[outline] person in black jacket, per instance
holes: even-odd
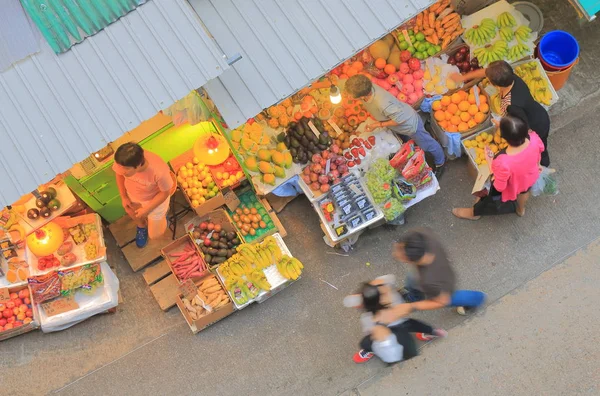
[[[514,106],[522,109],[530,129],[534,131],[540,138],[544,144],[545,149],[541,158],[541,166],[549,167],[550,161],[548,151],[548,138],[550,127],[550,119],[548,113],[542,105],[533,99],[528,87],[522,79],[515,74],[511,66],[505,61],[496,61],[489,64],[487,68],[475,70],[463,75],[456,73],[451,76],[456,82],[463,82],[473,79],[487,77],[491,84],[499,90],[501,99],[501,112],[500,116],[506,116],[507,112],[508,106]]]

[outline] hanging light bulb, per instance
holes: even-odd
[[[330,101],[334,104],[338,104],[341,102],[342,98],[341,93],[339,89],[336,85],[331,85],[330,90]]]

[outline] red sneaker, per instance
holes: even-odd
[[[415,335],[418,340],[427,342],[436,338],[443,338],[447,337],[448,334],[446,330],[440,329],[434,329],[433,334],[417,333]]]
[[[374,355],[372,352],[367,352],[364,350],[360,350],[359,352],[355,353],[353,357],[353,361],[358,364],[363,363],[364,363],[370,360]]]

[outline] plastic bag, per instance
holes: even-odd
[[[542,170],[539,175],[538,179],[531,188],[531,192],[533,196],[547,195],[550,196],[557,195],[559,192],[558,186],[558,182],[556,178],[555,173],[550,171],[548,168],[542,166]]]
[[[402,171],[408,162],[411,157],[415,154],[416,143],[412,139],[407,142],[403,144],[398,152],[394,156],[390,161],[390,165],[395,168],[399,171]]]
[[[405,208],[401,202],[401,201],[397,199],[392,197],[386,202],[381,206],[383,212],[385,217],[386,221],[392,221],[403,214],[405,212]]]
[[[420,110],[427,113],[430,113],[432,109],[432,103],[435,101],[440,100],[442,99],[442,95],[436,95],[436,96],[424,98],[420,106]]]

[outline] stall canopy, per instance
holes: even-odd
[[[62,172],[162,110],[222,73],[228,66],[221,52],[207,33],[186,0],[152,0],[136,9],[95,35],[87,38],[64,53],[57,56],[43,39],[40,52],[15,64],[0,74],[0,206],[6,205]]]
[[[218,78],[207,83],[204,87],[231,128],[238,126],[264,109],[292,94],[375,40],[398,26],[434,2],[429,0],[193,0],[189,1],[223,51],[229,56],[241,50],[242,59],[233,65]]]

